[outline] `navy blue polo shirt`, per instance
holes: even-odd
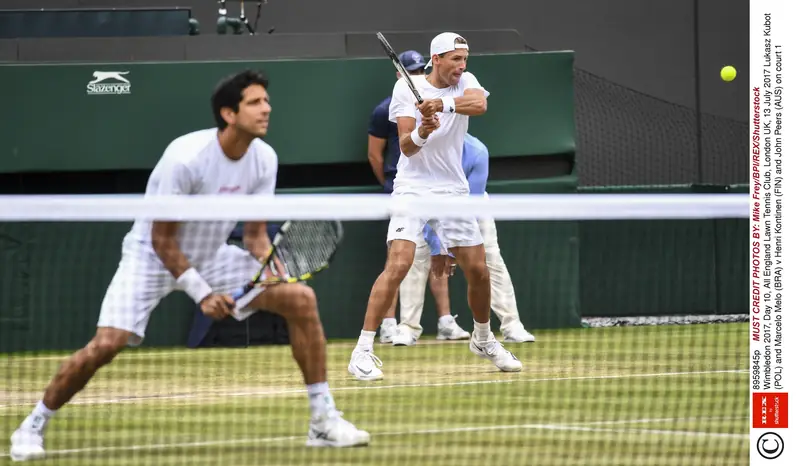
[[[393,179],[396,173],[398,160],[401,154],[399,146],[399,139],[396,123],[389,121],[389,108],[391,100],[391,95],[385,99],[373,110],[370,121],[368,133],[375,137],[388,140],[384,154],[384,171],[388,182]]]

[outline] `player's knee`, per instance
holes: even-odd
[[[389,279],[394,282],[400,283],[408,273],[413,263],[413,257],[409,259],[404,257],[396,257],[389,261],[386,266],[385,272]]]
[[[87,359],[89,364],[97,367],[105,365],[111,362],[125,347],[127,341],[120,338],[105,336],[96,336],[87,346]]]
[[[470,283],[476,284],[489,283],[490,279],[489,269],[485,261],[481,261],[468,265],[464,272],[465,276]]]
[[[310,287],[306,285],[300,285],[295,288],[294,295],[291,300],[295,316],[304,318],[316,316],[317,312],[317,299],[314,290]]]

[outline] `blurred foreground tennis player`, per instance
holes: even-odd
[[[412,76],[411,79],[424,100],[419,105],[405,80],[398,80],[395,85],[390,106],[390,120],[397,123],[401,152],[392,196],[469,196],[469,187],[460,161],[469,117],[486,113],[488,92],[482,88],[474,75],[465,71],[468,54],[467,40],[454,33],[441,33],[432,40],[430,50],[433,69],[429,76]],[[418,217],[394,216],[390,221],[387,237],[390,249],[385,268],[372,288],[361,334],[348,366],[349,372],[359,380],[377,380],[383,378],[382,363],[373,351],[375,333],[413,262],[417,243],[425,224],[430,224],[442,242],[442,253],[452,252],[465,275],[468,285],[468,301],[473,314],[474,328],[469,347],[474,354],[490,360],[503,371],[521,371],[522,363],[496,340],[490,329],[490,280],[480,228],[475,218],[442,219]],[[446,256],[441,255],[434,259],[440,262]],[[434,264],[434,268],[443,271],[443,266]]]
[[[309,395],[311,415],[307,446],[351,446],[368,444],[371,436],[343,419],[336,408],[326,380],[326,342],[318,314],[316,298],[312,289],[300,283],[274,285],[261,288],[242,311],[232,312],[233,301],[230,294],[249,282],[262,266],[257,258],[264,258],[270,247],[265,221],[245,223],[243,238],[247,250],[226,243],[237,221],[157,222],[137,220],[123,241],[121,261],[103,300],[95,338],[65,361],[46,389],[42,399],[11,437],[11,458],[20,461],[45,457],[44,433],[50,419],[83,388],[100,368],[109,363],[128,345],[139,345],[143,339],[150,315],[159,302],[174,290],[182,290],[200,305],[204,314],[219,320],[229,315],[241,321],[259,309],[268,309],[287,319],[294,358],[302,371]],[[169,145],[149,178],[145,195],[223,195],[274,194],[278,161],[275,151],[260,138],[266,135],[271,109],[267,92],[268,81],[256,72],[245,71],[223,80],[213,94],[212,104],[217,127],[193,132],[178,138]]]

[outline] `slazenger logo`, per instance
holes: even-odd
[[[87,84],[87,94],[92,95],[104,95],[127,94],[131,94],[131,82],[123,76],[129,74],[129,71],[122,72],[116,71],[95,71],[93,74],[94,79]],[[107,82],[109,79],[114,81]]]

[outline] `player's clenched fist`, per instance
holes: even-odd
[[[417,104],[417,108],[424,117],[429,117],[434,116],[437,112],[441,111],[440,104],[441,106],[441,99],[434,99],[432,100],[423,100],[422,104]]]
[[[421,137],[426,138],[434,131],[439,128],[440,124],[439,121],[438,116],[435,115],[431,117],[423,117],[420,125],[419,133]]]
[[[235,303],[231,297],[227,295],[211,294],[205,298],[200,303],[203,314],[215,320],[220,320],[231,314]]]

